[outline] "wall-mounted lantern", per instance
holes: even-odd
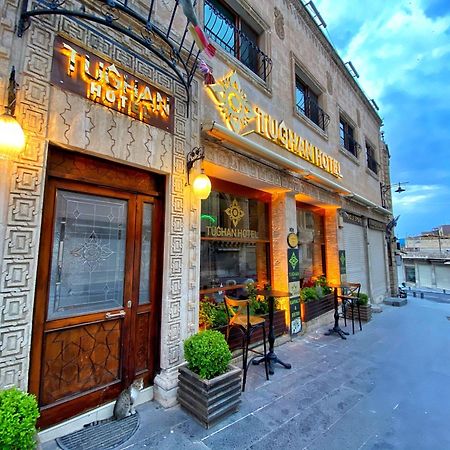
[[[202,200],[207,199],[211,191],[211,182],[208,176],[204,173],[203,166],[201,169],[201,173],[195,177],[192,184],[192,188],[194,195],[198,198]],[[199,160],[203,162],[204,156],[204,147],[195,147],[188,153],[187,158],[187,184],[190,185],[189,179],[189,175],[192,168],[195,162]]]
[[[8,87],[8,103],[6,107],[6,112],[0,116],[0,159],[5,159],[10,160],[15,158],[18,154],[24,150],[25,146],[25,136],[22,128],[15,118],[14,114],[16,102],[16,91],[17,85],[15,79],[15,70],[12,66]]]

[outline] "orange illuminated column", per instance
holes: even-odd
[[[326,264],[327,280],[328,278],[330,284],[339,284],[340,282],[339,256],[337,235],[338,229],[338,217],[337,208],[327,208],[325,211],[324,223],[325,233],[325,242]]]
[[[271,218],[272,234],[272,286],[275,290],[288,291],[294,295],[298,295],[299,283],[298,288],[288,281],[287,236],[291,228],[297,230],[296,219],[296,203],[294,194],[290,193],[283,192],[273,194],[272,199],[272,214]],[[286,324],[290,326],[289,298],[282,298],[277,299],[278,307],[285,310]]]

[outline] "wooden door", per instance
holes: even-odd
[[[157,197],[51,177],[47,182],[43,221],[34,325],[30,381],[30,390],[37,395],[41,412],[40,427],[48,426],[113,399],[138,376],[143,376],[146,384],[152,381],[157,360],[160,277],[157,271],[159,256],[161,252],[161,207]]]

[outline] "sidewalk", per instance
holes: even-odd
[[[399,308],[385,306],[382,313],[375,315],[370,323],[363,325],[363,331],[342,340],[336,336],[323,336],[324,328],[308,336],[297,338],[277,348],[276,352],[281,359],[292,364],[292,370],[277,367],[269,382],[264,379],[264,367],[253,366],[249,368],[246,392],[242,396],[241,410],[210,430],[205,430],[178,407],[165,410],[153,402],[138,407],[141,423],[135,435],[120,448],[133,450],[144,449],[278,449],[345,450],[360,449],[421,449],[450,448],[450,431],[448,427],[450,412],[450,323],[447,319],[450,314],[450,305],[435,303],[409,297],[407,306]],[[54,450],[58,448],[53,441],[43,445],[43,450]]]

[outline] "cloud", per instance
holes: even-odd
[[[414,234],[450,222],[450,90],[447,85],[450,69],[450,2],[446,0],[408,0],[359,2],[352,0],[313,0],[329,26],[324,32],[329,35],[344,61],[351,60],[360,75],[359,82],[369,99],[373,97],[380,107],[379,112],[385,124],[384,129],[391,156],[391,183],[409,181],[406,192],[400,195],[393,193],[395,215],[400,214],[401,219],[397,228],[399,235]]]

